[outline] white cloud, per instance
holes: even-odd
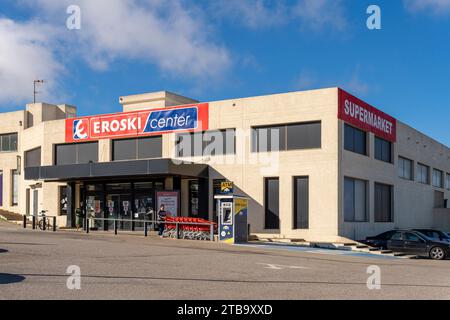
[[[111,62],[121,58],[143,60],[157,65],[163,70],[179,76],[188,77],[204,77],[215,76],[227,69],[231,62],[227,49],[213,41],[207,25],[200,13],[194,6],[187,8],[178,0],[163,1],[109,0],[65,0],[61,1],[47,0],[32,0],[48,11],[54,14],[56,9],[63,13],[68,5],[75,4],[81,6],[82,23],[80,31],[68,31],[67,36],[73,38],[75,33],[78,44],[78,52],[94,67],[100,69],[107,68]]]
[[[450,13],[450,0],[404,0],[404,5],[406,9],[410,12],[414,13],[423,12],[428,12],[437,15],[447,14]]]
[[[230,67],[232,62],[227,48],[217,42],[201,13],[194,5],[186,7],[182,0],[161,1],[157,0],[20,0],[21,5],[36,13],[45,24],[36,21],[18,22],[2,19],[0,26],[0,86],[6,93],[1,94],[0,103],[19,103],[31,101],[33,78],[43,78],[49,82],[45,87],[47,95],[55,96],[56,89],[51,83],[56,83],[62,70],[63,61],[79,57],[85,60],[93,69],[106,70],[116,61],[141,61],[156,65],[160,69],[162,74],[200,81],[219,78]],[[70,30],[66,29],[67,7],[74,4],[81,6],[81,30]]]
[[[46,81],[45,85],[40,88],[41,98],[46,98],[55,87],[55,81],[60,73],[64,70],[61,64],[58,62],[50,48],[54,45],[53,40],[54,35],[52,29],[48,26],[34,21],[26,23],[17,23],[8,19],[0,18],[0,86],[1,90],[0,99],[0,104],[30,102],[33,95],[33,80],[42,79]]]
[[[293,11],[293,15],[298,18],[299,18],[302,28],[317,31],[323,30],[325,28],[331,28],[342,32],[346,27],[347,23],[346,22],[344,8],[341,0],[299,0]]]

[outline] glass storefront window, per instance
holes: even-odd
[[[89,191],[102,191],[103,189],[103,185],[101,184],[89,184],[86,187],[88,192]]]

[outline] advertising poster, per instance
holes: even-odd
[[[166,211],[168,216],[172,216],[174,217],[178,215],[179,201],[179,192],[177,191],[163,191],[161,192],[157,192],[157,211],[161,207],[159,206],[164,205]]]

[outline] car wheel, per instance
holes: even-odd
[[[445,252],[443,248],[439,247],[433,247],[430,251],[429,255],[431,259],[438,260],[443,260],[445,257]]]

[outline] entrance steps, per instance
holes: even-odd
[[[298,246],[318,248],[349,251],[382,255],[385,256],[391,256],[406,259],[411,259],[418,257],[414,255],[409,255],[388,250],[382,250],[379,248],[371,247],[365,244],[357,242],[324,242],[306,241],[303,239],[270,238],[260,238],[253,234],[249,239],[249,241],[273,243],[281,243],[294,246]]]

